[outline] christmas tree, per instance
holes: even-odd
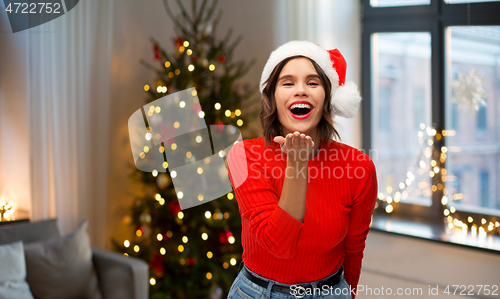
[[[135,194],[128,218],[135,235],[131,240],[112,240],[116,251],[145,260],[150,266],[150,298],[225,298],[238,271],[242,250],[240,238],[241,224],[237,203],[232,192],[225,196],[182,211],[172,181],[172,174],[166,162],[165,172],[143,172],[132,166],[132,177],[141,182],[142,189]],[[231,28],[223,40],[217,40],[215,32],[222,15],[222,10],[214,17],[217,1],[202,1],[200,5],[193,0],[190,14],[180,0],[176,0],[181,14],[174,16],[167,0],[163,0],[166,12],[174,24],[176,36],[172,38],[173,51],[166,51],[155,39],[151,38],[155,64],[141,60],[142,64],[156,73],[155,84],[144,84],[147,104],[166,95],[194,87],[202,108],[201,115],[207,124],[232,125],[240,129],[244,128],[248,120],[257,117],[259,110],[256,106],[242,108],[244,101],[252,97],[258,88],[239,82],[255,61],[247,63],[242,61],[233,62],[233,51],[241,40],[241,36],[231,43]],[[259,103],[257,98],[253,103]]]

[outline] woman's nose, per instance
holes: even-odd
[[[302,83],[299,83],[297,84],[296,85],[295,95],[297,96],[302,96],[307,95],[307,93],[306,84]]]

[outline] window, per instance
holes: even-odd
[[[486,106],[480,106],[478,112],[477,110],[476,119],[476,125],[477,131],[483,132],[486,131],[487,127],[487,113]],[[487,103],[486,99],[485,102]]]
[[[430,4],[430,0],[370,0],[370,5],[374,7],[383,7],[406,6],[419,5],[423,5]]]
[[[499,199],[500,195],[492,192],[489,187],[490,173],[500,173],[500,143],[498,139],[500,132],[500,123],[494,121],[488,127],[489,114],[493,116],[500,107],[500,81],[498,77],[500,70],[498,58],[500,51],[500,26],[450,26],[445,28],[445,41],[447,50],[445,54],[445,73],[452,73],[451,79],[446,80],[446,93],[445,102],[446,110],[445,115],[451,115],[452,122],[445,125],[445,129],[455,130],[456,126],[460,125],[460,131],[456,131],[453,136],[445,137],[445,145],[450,149],[446,163],[446,170],[459,169],[467,179],[463,181],[464,192],[460,192],[460,202],[456,204],[455,208],[466,211],[474,211],[483,208],[490,209],[482,212],[494,214],[500,214],[495,204]],[[455,118],[458,113],[458,123],[453,124]]]
[[[462,191],[461,185],[462,183],[462,173],[460,172],[456,172],[449,176],[450,179],[449,182],[449,186],[451,189],[452,194],[454,194],[453,200],[458,204],[462,203],[461,198],[462,200],[462,195],[461,197]]]
[[[363,147],[365,151],[377,150],[379,154],[376,164],[379,184],[379,198],[375,216],[442,225],[463,228],[460,223],[484,232],[500,235],[500,189],[494,182],[500,181],[500,122],[496,120],[500,109],[500,20],[500,1],[424,0],[363,0],[362,60],[363,132],[371,132],[363,135]]]
[[[391,90],[390,86],[381,86],[379,89],[379,133],[390,133],[391,126],[390,123],[390,118],[391,110],[390,106],[391,98]]]
[[[445,2],[450,4],[463,3],[470,3],[487,2],[494,2],[499,0],[446,0]]]
[[[430,170],[429,150],[422,144],[424,138],[420,138],[418,132],[422,130],[421,125],[429,122],[431,117],[430,103],[425,102],[430,98],[430,70],[431,37],[428,32],[394,33],[373,33],[372,38],[373,49],[372,54],[372,87],[374,91],[379,90],[372,99],[374,107],[378,107],[374,112],[372,118],[374,122],[373,128],[377,128],[374,123],[378,123],[378,130],[372,132],[374,146],[379,154],[377,163],[379,167],[378,175],[379,187],[384,190],[393,190],[389,196],[396,201],[428,206],[431,204],[431,191],[432,183],[428,176],[423,175]],[[403,190],[399,190],[399,185],[405,182],[408,172],[413,172],[415,184]],[[416,149],[421,150],[421,157],[417,162]],[[423,187],[416,189],[414,185]],[[425,165],[422,169],[418,165]]]
[[[493,202],[490,202],[489,174],[488,170],[482,170],[481,172],[480,170],[479,183],[479,198],[480,202],[479,205],[485,208],[494,207]]]
[[[458,104],[456,103],[451,103],[451,116],[450,114],[451,122],[451,129],[455,131],[457,131],[459,130],[458,121]]]
[[[413,96],[412,100],[413,106],[413,130],[416,131],[420,130],[420,125],[423,123],[427,123],[428,121],[426,118],[427,107],[428,107],[426,98],[426,89],[423,87],[413,87]]]

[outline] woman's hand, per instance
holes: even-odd
[[[274,139],[275,142],[280,144],[282,151],[287,154],[287,160],[292,161],[307,161],[312,154],[314,147],[314,143],[311,137],[295,130],[294,134],[290,133],[285,137],[280,136],[276,136]]]

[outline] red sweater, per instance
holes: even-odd
[[[233,146],[228,155],[228,164],[229,174],[241,215],[242,233],[243,261],[248,268],[263,277],[285,284],[293,284],[306,283],[322,279],[336,272],[344,263],[345,277],[352,290],[358,283],[364,249],[378,190],[375,166],[368,155],[350,146],[332,140],[330,145],[322,140],[320,152],[315,158],[308,160],[306,204],[303,222],[292,217],[278,205],[283,185],[286,163],[286,154],[281,152],[279,144],[275,143],[270,147],[265,148],[263,137],[253,139],[248,139]]]

